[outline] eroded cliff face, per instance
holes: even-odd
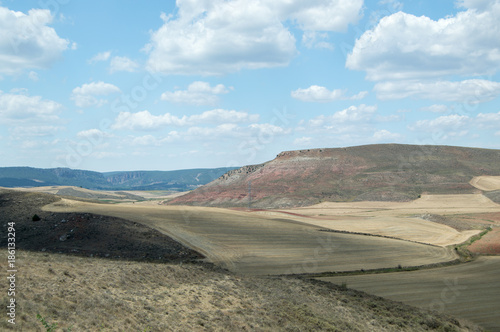
[[[492,150],[436,146],[422,146],[389,144],[329,149],[313,149],[281,152],[276,158],[263,164],[246,166],[229,172],[214,181],[172,201],[168,204],[187,204],[213,206],[248,206],[248,187],[251,182],[251,201],[254,208],[263,208],[301,206],[327,201],[380,200],[402,201],[414,199],[423,192],[440,193],[462,193],[475,191],[468,183],[473,175],[489,173],[500,173],[500,150]]]

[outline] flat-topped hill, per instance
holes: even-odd
[[[449,194],[472,193],[480,190],[468,183],[476,176],[500,176],[500,150],[445,146],[388,144],[380,144],[341,148],[313,149],[281,152],[274,160],[257,165],[246,166],[226,173],[217,179],[191,192],[172,200],[169,204],[183,204],[213,206],[247,206],[250,200],[253,208],[266,207],[304,206],[324,201],[404,201],[416,199],[423,193],[440,194]],[[251,199],[249,199],[249,183],[251,183]]]

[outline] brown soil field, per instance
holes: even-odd
[[[452,261],[459,257],[450,249],[387,238],[325,232],[319,231],[325,228],[298,221],[290,218],[267,216],[250,212],[216,208],[172,206],[144,206],[136,204],[98,204],[64,199],[43,208],[47,211],[63,213],[76,212],[110,216],[130,220],[150,227],[205,255],[209,261],[235,272],[261,275],[274,274],[293,274],[376,269],[403,266],[418,266]]]
[[[493,229],[485,235],[479,240],[472,243],[468,248],[471,252],[481,254],[496,255],[500,255],[500,229],[497,225],[497,227]]]
[[[460,265],[420,271],[364,275],[321,278],[321,280],[339,284],[346,283],[347,287],[364,291],[369,293],[423,308],[431,309],[469,319],[491,331],[500,331],[500,289],[499,285],[500,265],[500,257],[480,257],[472,262]]]
[[[500,190],[500,176],[478,176],[480,177],[475,177],[471,180],[470,184],[479,189],[485,191],[489,191]]]

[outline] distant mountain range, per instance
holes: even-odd
[[[210,182],[231,170],[236,169],[230,167],[210,169],[194,169],[170,171],[135,171],[107,172],[103,173],[83,170],[77,170],[66,168],[60,168],[44,169],[28,167],[4,167],[0,169],[0,187],[29,187],[52,186],[74,186],[97,190],[165,190],[182,191],[191,190]]]
[[[246,166],[229,172],[208,184],[168,202],[168,204],[181,204],[230,207],[246,206],[250,203],[254,208],[269,208],[310,205],[324,201],[406,201],[415,199],[424,193],[437,194],[472,193],[479,191],[469,183],[473,177],[483,175],[500,176],[500,150],[444,146],[422,145],[380,144],[341,148],[313,149],[282,152],[273,160],[257,165]],[[500,201],[500,191],[484,193],[495,201]]]

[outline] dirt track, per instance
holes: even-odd
[[[403,266],[415,266],[450,261],[457,257],[451,250],[399,240],[357,235],[320,232],[321,227],[307,224],[289,218],[266,216],[248,212],[214,208],[167,206],[142,206],[138,204],[120,204],[116,205],[85,203],[65,199],[44,208],[54,212],[86,212],[117,217],[139,222],[154,228],[205,255],[209,260],[233,271],[249,274],[313,273],[329,271],[345,271],[365,269],[388,268]]]

